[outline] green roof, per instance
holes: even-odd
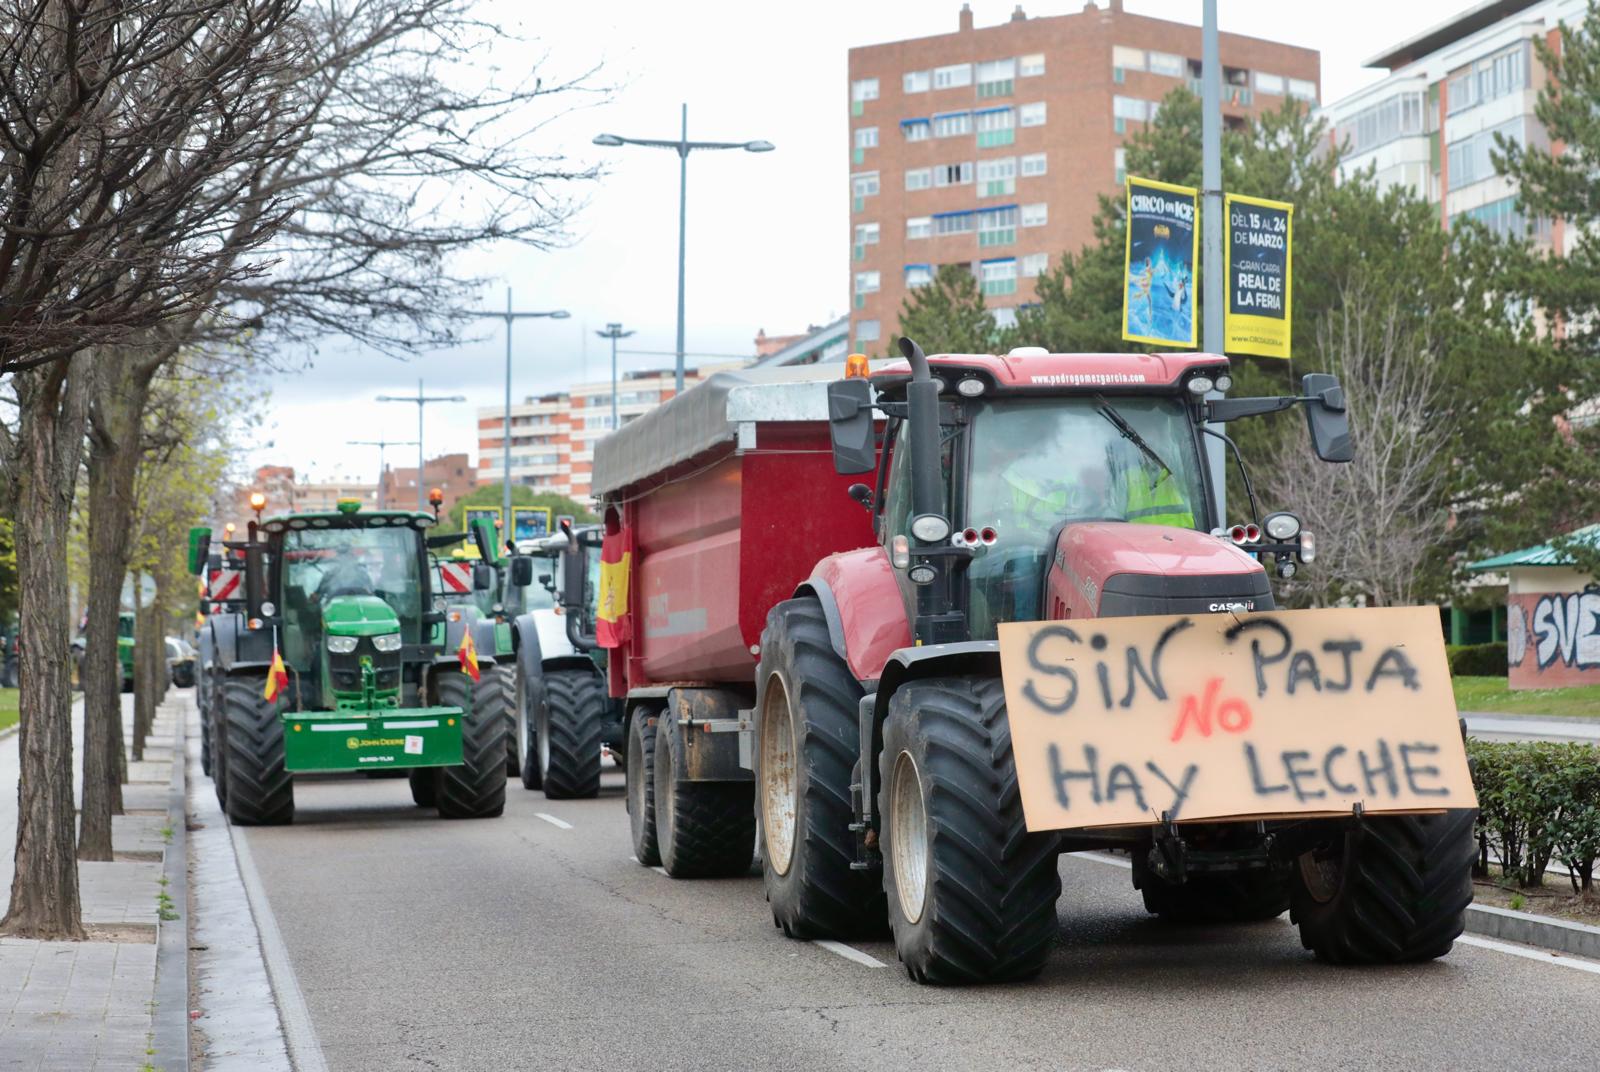
[[[1474,571],[1502,570],[1513,567],[1555,567],[1570,566],[1574,564],[1569,555],[1549,543],[1496,556],[1470,564],[1467,568]],[[1600,523],[1578,529],[1567,535],[1566,539],[1591,547],[1600,547]]]

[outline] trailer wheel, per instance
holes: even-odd
[[[863,691],[846,664],[833,650],[821,606],[815,599],[793,599],[776,605],[761,638],[755,779],[761,819],[763,882],[775,923],[791,938],[850,937],[882,933],[886,923],[884,894],[875,874],[851,869],[856,856],[851,784],[860,747],[857,706]]]
[[[533,686],[519,661],[516,671],[515,705],[515,743],[518,754],[518,770],[524,789],[533,790],[541,789],[542,781],[537,754],[537,746],[533,736],[535,722],[532,713],[540,700],[529,693]]]
[[[1002,686],[1000,680],[952,678],[909,682],[891,696],[880,762],[882,785],[879,798],[886,893],[897,953],[914,981],[936,984],[991,982],[1029,978],[1042,970],[1057,933],[1055,906],[1061,887],[1057,866],[1058,839],[1052,834],[1028,834],[1024,824]]]
[[[484,684],[500,693],[500,705],[505,723],[506,769],[506,779],[518,777],[520,773],[519,756],[516,735],[517,723],[516,694],[516,677],[512,667],[498,661],[494,667],[486,672]]]
[[[207,714],[204,689],[196,689],[197,694],[196,698],[201,732],[201,768],[204,775],[213,776],[213,745],[211,725]]]
[[[1148,912],[1172,923],[1209,923],[1252,922],[1276,918],[1289,908],[1288,883],[1283,875],[1267,872],[1189,876],[1185,882],[1175,885],[1164,880],[1141,865],[1136,853],[1134,878]]]
[[[655,765],[656,728],[648,725],[649,709],[639,708],[628,719],[628,745],[626,755],[626,806],[629,816],[631,839],[635,857],[644,866],[657,866],[661,862],[656,828]]]
[[[684,767],[682,735],[671,731],[670,718],[664,714],[658,718],[654,757],[656,837],[663,869],[673,878],[727,877],[746,874],[753,859],[755,828],[753,782],[691,782],[677,777]]]
[[[495,817],[503,814],[505,799],[505,719],[502,707],[504,696],[500,690],[486,684],[475,689],[469,677],[461,670],[445,669],[434,674],[435,702],[443,706],[458,706],[464,713],[462,720],[463,764],[438,768],[436,801],[441,817],[454,819]]]
[[[1298,924],[1303,945],[1323,961],[1339,964],[1392,963],[1432,959],[1446,954],[1464,928],[1465,912],[1473,897],[1471,870],[1478,848],[1474,837],[1475,809],[1452,809],[1439,814],[1369,817],[1326,845],[1300,856],[1293,872],[1291,918]]]
[[[222,742],[228,750],[224,761],[225,792],[224,809],[230,821],[237,825],[278,825],[292,822],[294,811],[293,780],[285,765],[284,729],[275,702],[264,699],[265,675],[229,677],[222,688]]]
[[[586,670],[560,670],[544,673],[543,701],[536,710],[536,751],[544,793],[548,799],[569,799],[594,797],[598,794],[601,775],[601,741],[606,702],[604,687],[598,675]]]
[[[432,808],[437,807],[438,768],[432,767],[411,768],[407,774],[413,802],[419,807]]]

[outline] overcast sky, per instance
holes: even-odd
[[[482,295],[485,309],[503,309],[508,285],[519,309],[569,309],[566,321],[521,321],[515,329],[513,392],[519,398],[609,375],[609,345],[593,334],[612,320],[638,332],[624,346],[668,355],[623,354],[622,369],[671,366],[675,322],[677,167],[673,152],[636,148],[604,150],[590,144],[596,132],[659,138],[676,137],[680,102],[688,102],[690,139],[772,141],[775,153],[699,152],[689,162],[687,349],[706,354],[748,355],[757,329],[785,335],[842,315],[848,302],[847,51],[852,46],[954,31],[960,0],[813,0],[805,4],[752,4],[745,0],[601,0],[585,4],[543,0],[481,0],[482,14],[530,43],[503,42],[485,61],[513,71],[547,52],[546,82],[601,64],[600,81],[616,87],[608,103],[560,117],[542,132],[539,149],[605,165],[607,173],[588,189],[568,247],[544,254],[513,247],[490,249],[459,265],[465,273],[499,279]],[[503,403],[504,328],[489,321],[480,341],[406,362],[356,351],[330,338],[308,371],[262,382],[266,419],[249,464],[290,464],[309,479],[377,479],[377,450],[346,445],[347,439],[415,439],[417,407],[373,402],[379,393],[414,393],[420,375],[429,394],[463,394],[468,403],[429,405],[425,433],[427,454],[476,450],[477,407]],[[1321,50],[1323,101],[1332,101],[1381,77],[1360,61],[1468,6],[1468,0],[1346,0],[1337,4],[1251,0],[1220,0],[1220,28]],[[1125,0],[1128,11],[1199,24],[1201,0]],[[1008,19],[1016,0],[971,0],[979,27]],[[1079,11],[1083,0],[1023,3],[1030,18]],[[392,450],[389,464],[415,464],[415,447]]]

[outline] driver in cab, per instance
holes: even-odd
[[[374,595],[374,589],[369,571],[357,558],[350,547],[341,547],[337,551],[334,559],[323,573],[315,592],[315,598],[318,603],[324,603],[335,597],[345,595]]]

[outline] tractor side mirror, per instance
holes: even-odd
[[[1302,378],[1302,395],[1310,399],[1306,405],[1308,428],[1314,451],[1321,460],[1328,462],[1350,462],[1354,456],[1344,392],[1336,376],[1326,373],[1311,373]]]
[[[209,615],[211,611],[211,601],[203,598],[199,600],[198,609],[199,613],[203,616]]]
[[[577,541],[573,541],[563,553],[562,570],[562,603],[569,611],[582,611],[588,605],[587,570],[588,563],[586,553]]]
[[[473,586],[475,591],[488,591],[494,586],[494,569],[487,563],[482,561],[473,564]]]
[[[827,390],[829,423],[835,471],[841,475],[851,475],[873,471],[876,465],[871,387],[867,378],[853,377],[829,383]]]
[[[511,569],[510,578],[512,587],[517,588],[525,587],[533,582],[533,562],[531,557],[523,555],[516,555],[511,560]]]
[[[188,536],[188,562],[189,572],[194,575],[200,574],[202,567],[206,562],[209,555],[211,528],[203,526],[198,526],[190,528]]]

